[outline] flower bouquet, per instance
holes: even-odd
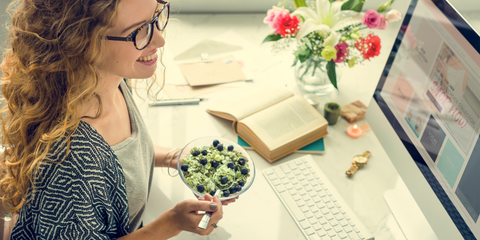
[[[347,65],[351,68],[357,64],[380,54],[381,44],[381,39],[370,30],[373,29],[386,29],[388,23],[400,20],[402,15],[396,10],[387,11],[394,0],[390,0],[380,5],[377,10],[371,9],[365,12],[362,11],[365,0],[319,0],[313,1],[293,0],[292,13],[288,10],[288,2],[283,2],[268,11],[264,21],[273,29],[273,33],[267,36],[263,42],[275,42],[273,46],[277,50],[296,42],[297,47],[294,53],[295,58],[293,66],[297,66],[296,77],[298,82],[303,80],[303,84],[310,84],[303,79],[317,75],[323,75],[327,84],[337,88],[337,75],[336,68],[337,64]],[[296,65],[300,62],[301,66]],[[306,91],[310,90],[304,87]]]

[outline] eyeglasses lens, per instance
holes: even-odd
[[[136,41],[137,48],[141,49],[145,47],[149,42],[150,41],[150,37],[153,31],[152,25],[150,24],[144,27],[137,33],[135,41]]]

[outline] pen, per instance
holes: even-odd
[[[202,98],[189,98],[187,99],[169,99],[163,100],[149,104],[150,107],[157,106],[165,106],[184,105],[198,105],[200,101],[204,101],[208,99]]]

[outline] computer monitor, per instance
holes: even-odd
[[[404,194],[411,194],[437,238],[450,240],[465,239],[480,239],[480,141],[479,137],[480,117],[480,37],[447,0],[412,0],[397,37],[367,112],[367,119],[386,152],[409,191]],[[475,1],[468,1],[473,5],[479,4]],[[412,220],[419,216],[411,216]]]

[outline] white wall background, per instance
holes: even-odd
[[[279,0],[171,0],[172,8],[175,12],[182,14],[183,13],[235,13],[256,12],[261,13],[265,12],[273,6],[278,4]],[[480,10],[480,0],[449,0],[459,11],[465,11]],[[364,9],[374,9],[387,0],[367,0],[364,6]],[[411,0],[396,0],[393,6],[397,3],[408,1],[409,2]]]

